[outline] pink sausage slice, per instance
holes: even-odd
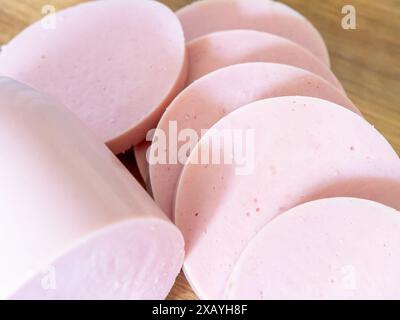
[[[187,41],[189,41],[209,33],[232,29],[251,29],[275,34],[291,40],[297,43],[310,51],[325,64],[329,66],[329,55],[325,44],[320,34],[310,22],[299,13],[286,5],[278,2],[267,0],[205,0],[198,1],[177,11],[177,15],[183,27]]]
[[[248,152],[246,160],[238,165],[220,164],[192,164],[208,149],[206,143],[211,134],[206,134],[191,154],[182,172],[177,189],[175,208],[175,222],[183,233],[186,243],[185,274],[200,298],[221,298],[229,276],[239,256],[250,240],[265,225],[280,214],[300,204],[317,199],[344,196],[369,199],[380,202],[389,199],[400,209],[399,193],[389,188],[385,192],[385,200],[379,197],[384,180],[400,183],[400,160],[391,146],[368,122],[354,113],[328,101],[306,97],[281,97],[256,102],[238,109],[219,121],[212,129],[218,132],[225,130],[242,130],[242,136],[250,129],[254,130],[254,152]],[[252,150],[250,141],[244,148]]]
[[[210,72],[226,66],[248,62],[270,62],[286,64],[296,66],[307,70],[319,75],[343,91],[342,85],[331,70],[317,59],[307,50],[293,42],[284,38],[268,33],[250,30],[233,30],[214,33],[201,37],[188,43],[187,46],[189,61],[189,69],[188,82],[189,84]]]
[[[400,249],[400,212],[375,202],[349,198],[336,198],[316,201],[299,206],[285,213],[263,228],[241,255],[229,280],[225,296],[230,299],[343,299],[400,299],[400,259],[398,253]]]
[[[13,39],[3,50],[0,56],[0,73],[28,84],[67,106],[111,148],[114,153],[119,153],[142,141],[149,129],[155,127],[165,108],[184,85],[186,80],[185,40],[181,26],[174,13],[165,6],[156,1],[126,0],[101,0],[86,3],[58,12],[56,16],[56,29],[46,29],[40,21],[30,26]]]
[[[49,102],[32,89],[9,79],[0,78],[0,236],[0,297],[15,299],[162,299],[166,297],[183,263],[184,245],[181,233],[166,217],[116,157],[68,110]]]
[[[273,97],[296,95],[312,96],[325,99],[344,106],[357,113],[360,112],[347,97],[330,84],[321,78],[311,73],[301,69],[285,65],[266,63],[248,63],[228,67],[214,72],[195,82],[181,93],[168,108],[156,128],[166,133],[167,149],[167,157],[169,157],[169,127],[172,122],[176,122],[178,132],[186,128],[192,128],[199,136],[202,129],[208,129],[225,115],[242,106],[257,100]],[[170,217],[173,212],[173,201],[176,187],[184,162],[170,163],[164,164],[152,163],[150,167],[150,174],[153,194],[156,201]],[[187,141],[182,141],[177,144],[179,150]]]

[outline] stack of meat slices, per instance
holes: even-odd
[[[400,299],[400,199],[400,159],[388,142],[362,115],[331,70],[327,48],[319,33],[306,18],[284,4],[268,0],[201,0],[181,9],[175,14],[162,4],[149,0],[98,0],[73,7],[56,13],[56,29],[47,30],[40,21],[27,28],[2,48],[0,56],[0,135],[1,162],[0,267],[0,296],[7,298],[64,299],[162,299],[167,295],[181,267],[193,289],[200,299]],[[130,166],[136,177],[140,174],[152,200],[103,143],[116,155],[134,149],[137,164]],[[212,143],[223,132],[228,132],[229,142]],[[48,265],[44,276],[37,268]],[[187,138],[191,135],[199,137],[194,143]],[[220,160],[206,155],[223,154]],[[159,161],[161,153],[168,161]]]

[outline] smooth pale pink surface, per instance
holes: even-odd
[[[260,99],[282,96],[301,95],[322,98],[334,102],[358,113],[360,112],[345,95],[323,79],[311,73],[301,69],[285,65],[266,63],[250,63],[231,66],[212,73],[197,81],[180,93],[167,109],[159,123],[157,129],[162,130],[166,133],[167,141],[167,154],[169,158],[169,138],[175,139],[169,135],[169,124],[176,120],[178,132],[186,128],[190,128],[196,131],[199,137],[202,129],[208,129],[224,116],[242,106]],[[173,216],[173,203],[176,187],[183,165],[179,163],[175,164],[158,164],[150,164],[150,177],[154,199],[168,216]],[[187,142],[182,140],[178,145],[178,150]],[[150,154],[155,153],[156,145]]]
[[[149,298],[162,299],[167,295],[182,265],[184,253],[182,234],[169,221],[121,163],[75,116],[66,109],[49,102],[33,90],[6,78],[0,78],[0,187],[0,298],[67,299],[130,299]],[[51,274],[46,271],[49,265],[56,269],[56,290],[45,290],[42,285]]]
[[[252,29],[260,31],[267,32],[281,36],[291,40],[297,43],[310,51],[325,64],[329,66],[329,55],[325,44],[320,34],[310,22],[300,14],[286,5],[278,2],[267,0],[205,0],[195,2],[177,11],[177,15],[184,29],[186,40],[189,41],[209,33],[232,29]]]
[[[0,73],[28,84],[65,105],[70,109],[104,141],[116,153],[122,152],[144,139],[149,128],[155,127],[165,108],[183,86],[186,80],[185,40],[181,26],[173,12],[157,1],[129,0],[102,0],[85,3],[56,13],[56,30],[45,29],[40,21],[27,28],[5,46],[0,56]]]
[[[184,234],[186,245],[185,274],[200,298],[221,298],[229,276],[239,256],[250,240],[260,229],[278,215],[299,204],[317,199],[343,196],[364,198],[380,202],[389,201],[400,209],[399,192],[386,187],[384,200],[380,198],[382,186],[392,181],[400,183],[400,160],[388,142],[371,125],[358,115],[335,104],[319,99],[304,97],[282,97],[259,101],[238,109],[219,121],[212,129],[244,129],[253,128],[255,132],[255,153],[254,170],[248,175],[236,175],[236,165],[203,165],[187,164],[184,168],[178,185],[175,206],[175,222]],[[192,152],[188,162],[197,159],[204,146],[205,136]]]
[[[152,190],[151,185],[149,173],[149,166],[146,155],[147,151],[150,146],[150,142],[146,141],[142,141],[142,142],[134,147],[134,152],[137,165],[141,176],[146,185],[146,190],[152,194]]]
[[[317,59],[307,50],[293,42],[284,38],[268,33],[251,30],[232,30],[213,33],[194,40],[187,44],[189,67],[188,83],[189,84],[210,72],[226,66],[242,63],[251,62],[271,62],[291,65],[305,69],[319,75],[340,89],[344,91],[342,86],[331,70]]]
[[[285,213],[263,228],[242,253],[228,282],[226,297],[230,299],[383,299],[400,299],[400,259],[398,253],[400,249],[400,212],[377,203],[365,200],[346,198],[336,198],[316,201],[299,206]]]

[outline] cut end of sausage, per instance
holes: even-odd
[[[183,263],[184,251],[183,239],[178,229],[166,221],[142,219],[144,220],[130,220],[99,230],[52,261],[42,266],[37,266],[38,273],[24,284],[14,293],[10,295],[10,299],[163,299],[167,296],[173,285]]]
[[[0,77],[0,148],[3,154],[0,158],[0,200],[2,207],[0,214],[0,297],[18,299],[163,299],[171,288],[183,262],[184,245],[181,233],[166,217],[122,164],[91,131],[66,108],[50,101],[34,90],[11,79]]]

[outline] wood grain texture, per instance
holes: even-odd
[[[283,0],[288,4],[308,18],[320,31],[327,43],[331,56],[333,70],[342,82],[349,96],[365,115],[366,119],[375,125],[391,143],[398,153],[400,153],[400,90],[399,86],[400,76],[400,0],[382,0],[378,1],[360,0]],[[41,17],[41,7],[47,4],[54,5],[58,10],[84,1],[76,0],[0,0],[0,44],[4,44],[26,26]],[[178,278],[177,282],[168,299],[196,299],[195,295],[191,290],[182,273]],[[357,11],[357,30],[345,30],[341,27],[342,7],[347,4],[353,5]],[[175,10],[193,1],[187,0],[161,0]]]

